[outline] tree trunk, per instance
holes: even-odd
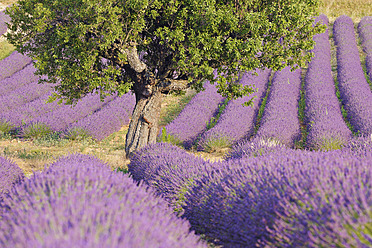
[[[136,104],[133,112],[132,117],[126,137],[125,151],[127,157],[130,157],[133,152],[138,149],[142,148],[148,144],[155,143],[158,133],[158,126],[160,115],[161,104],[162,96],[160,90],[157,90],[147,97],[140,93],[141,92],[136,92]]]

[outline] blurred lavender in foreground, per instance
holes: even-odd
[[[154,196],[154,192],[143,185],[137,186],[128,175],[113,172],[108,165],[91,156],[78,154],[65,157],[52,164],[41,173],[36,173],[29,179],[14,187],[12,191],[12,197],[5,197],[0,207],[5,210],[0,219],[0,245],[5,248],[24,247],[53,247],[57,248],[74,247],[100,248],[105,247],[171,247],[208,247],[203,243],[199,241],[199,237],[189,232],[190,223],[176,217],[163,199]]]
[[[337,69],[340,93],[341,98],[351,125],[353,126],[355,132],[359,132],[364,135],[370,135],[372,132],[372,93],[364,74],[361,64],[354,31],[354,23],[350,17],[343,15],[334,20],[333,31],[335,42],[337,49]]]
[[[229,147],[238,141],[244,138],[249,138],[253,133],[260,103],[266,92],[271,70],[265,69],[267,70],[256,70],[259,76],[251,75],[244,73],[240,83],[245,86],[254,84],[257,92],[245,97],[230,101],[221,115],[216,125],[211,129],[203,133],[198,143],[199,145],[199,149],[204,150],[213,147],[215,142],[223,142],[225,147]],[[243,106],[242,104],[252,99],[254,97],[255,97],[253,106]]]
[[[343,119],[339,102],[336,95],[333,77],[331,71],[331,49],[329,39],[328,28],[325,33],[319,34],[313,38],[316,44],[313,50],[314,56],[309,64],[305,79],[305,100],[306,104],[305,111],[305,119],[308,133],[306,142],[308,147],[314,149],[328,150],[341,148],[351,138],[352,134]],[[325,15],[321,15],[315,19],[315,22],[322,22],[328,26],[328,19]]]
[[[360,36],[361,42],[363,49],[366,54],[366,65],[367,73],[369,77],[370,80],[372,80],[372,16],[366,16],[361,19],[361,20],[358,25],[358,31]]]
[[[217,169],[196,180],[192,189],[186,196],[184,217],[189,220],[194,230],[198,233],[203,233],[217,244],[227,247],[342,247],[337,245],[343,244],[352,247],[369,247],[372,235],[367,231],[372,220],[370,214],[372,210],[372,153],[367,157],[361,158],[345,151],[313,152],[286,148],[263,155],[258,158],[247,157],[237,160],[232,160],[220,163]],[[359,246],[362,242],[366,246]]]
[[[2,201],[4,195],[9,193],[12,187],[16,184],[20,183],[25,179],[24,174],[22,170],[12,161],[6,158],[2,157],[0,157],[0,201]],[[0,210],[0,215],[1,213],[1,208]]]

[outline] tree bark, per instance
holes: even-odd
[[[159,89],[148,96],[136,92],[136,104],[133,112],[132,117],[126,137],[126,143],[125,148],[126,156],[130,157],[134,151],[154,142],[155,144],[158,133],[158,126],[160,114],[162,95]]]

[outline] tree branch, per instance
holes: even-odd
[[[159,81],[158,85],[161,89],[161,92],[177,91],[181,90],[185,90],[191,86],[195,82],[190,82],[187,80],[179,80],[166,78],[166,79]]]
[[[127,55],[127,59],[130,65],[137,73],[141,73],[143,71],[147,68],[146,64],[142,62],[139,58],[138,51],[137,53],[136,45],[132,42],[130,42],[131,47],[124,49],[125,54]]]

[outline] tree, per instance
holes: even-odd
[[[179,93],[190,87],[201,90],[205,79],[217,84],[218,92],[229,99],[234,99],[253,92],[253,87],[243,87],[238,84],[239,72],[265,67],[280,70],[289,64],[294,69],[305,64],[311,60],[312,54],[308,51],[314,47],[313,35],[324,31],[324,25],[313,26],[314,16],[317,12],[318,0],[143,0],[21,0],[5,11],[11,18],[8,28],[11,32],[5,37],[15,46],[18,51],[31,57],[37,70],[35,74],[48,76],[40,79],[39,83],[53,83],[56,92],[51,100],[63,101],[67,104],[72,104],[88,93],[97,92],[102,98],[115,92],[122,94],[133,91],[136,97],[136,102],[126,139],[126,149],[127,156],[139,148],[156,141],[162,94]],[[215,77],[213,71],[218,70],[219,75]]]

